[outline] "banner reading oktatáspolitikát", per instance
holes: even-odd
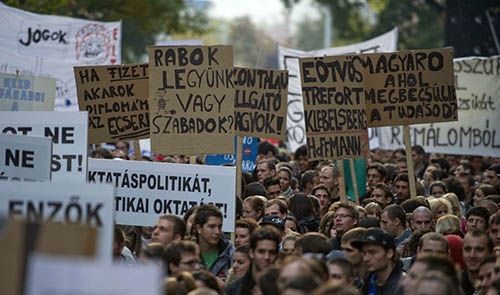
[[[235,211],[235,168],[203,165],[193,165],[136,161],[124,161],[97,159],[89,158],[88,181],[92,183],[112,183],[117,187],[115,201],[116,223],[130,225],[153,226],[160,215],[169,213],[183,216],[192,207],[208,203],[212,203],[222,211],[223,217],[223,231],[230,232],[234,231]]]

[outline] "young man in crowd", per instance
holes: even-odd
[[[333,204],[334,218],[334,227],[336,231],[336,237],[332,238],[332,242],[333,250],[341,250],[341,239],[344,233],[356,227],[359,221],[359,213],[354,206],[347,202],[337,202]]]
[[[395,239],[396,247],[400,247],[407,243],[411,237],[411,230],[406,228],[406,214],[400,205],[393,204],[384,208],[381,215],[380,227],[390,233]]]
[[[394,180],[393,191],[395,196],[395,200],[396,204],[400,204],[409,199],[410,199],[410,190],[408,174],[404,173],[399,173]]]
[[[194,223],[198,243],[202,260],[207,270],[222,280],[226,279],[229,270],[232,265],[232,257],[234,250],[232,242],[224,238],[222,230],[223,215],[219,209],[213,205],[208,205],[203,205],[199,207],[195,216]]]
[[[256,170],[256,174],[258,182],[263,183],[266,178],[271,178],[276,176],[276,166],[274,160],[270,159],[266,159],[268,160],[262,160],[257,163]]]
[[[184,240],[180,241],[174,241],[167,246],[165,248],[162,255],[163,264],[168,276],[175,277],[181,273],[179,272],[186,271],[191,273],[200,269],[200,253],[198,245],[191,241]]]
[[[340,172],[337,168],[330,165],[323,167],[320,172],[320,174],[319,183],[324,185],[330,190],[332,202],[336,202],[340,200],[339,191],[339,180]]]
[[[176,215],[172,214],[164,214],[159,217],[157,222],[153,229],[151,237],[151,241],[162,244],[162,245],[166,246],[173,241],[177,240],[182,240],[184,236],[186,227],[184,222],[181,218]]]
[[[463,240],[463,256],[465,267],[460,274],[461,278],[461,285],[464,295],[469,295],[473,294],[475,290],[475,286],[474,282],[479,279],[479,273],[481,261],[486,257],[492,253],[493,248],[493,244],[487,233],[483,230],[473,229],[468,231]]]

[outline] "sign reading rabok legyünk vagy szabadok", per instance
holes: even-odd
[[[362,67],[367,111],[367,123],[369,127],[375,127],[453,121],[457,121],[457,100],[453,70],[453,56],[451,47],[442,49],[418,50],[403,51],[392,53],[357,55],[353,60],[356,68]]]
[[[363,75],[360,68],[355,68],[352,59],[352,54],[342,56],[331,56],[299,59],[301,77],[308,151],[309,158],[313,160],[322,159],[367,158],[369,151],[369,147],[363,84]]]
[[[285,141],[286,137],[286,126],[288,82],[288,71],[245,68],[235,68],[234,80],[235,126],[235,135],[277,139]]]
[[[154,225],[160,215],[169,213],[182,216],[192,207],[204,204],[211,203],[218,207],[223,215],[223,231],[232,232],[234,228],[235,196],[235,168],[203,165],[192,165],[165,163],[157,163],[141,161],[120,161],[89,158],[88,179],[89,183],[112,183],[117,187],[115,200],[116,222],[120,224],[149,226]]]
[[[232,46],[192,46],[176,47],[154,46],[149,48],[149,59],[150,81],[149,86],[150,128],[151,148],[153,153],[194,155],[209,154],[232,153],[234,149],[233,133],[234,127],[234,89],[233,77],[234,71]]]
[[[78,67],[74,68],[78,99],[80,110],[88,112],[89,119],[88,121],[89,143],[99,143],[113,141],[149,138],[148,81],[148,63],[140,64]]]

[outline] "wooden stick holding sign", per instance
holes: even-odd
[[[134,153],[136,160],[142,160],[142,155],[139,141],[138,140],[134,140],[133,142],[134,148]]]
[[[359,196],[357,182],[355,168],[355,164],[353,159],[351,158],[350,157],[349,162],[350,170],[353,187],[354,193],[354,197],[356,204],[360,205],[359,204]]]
[[[337,163],[338,168],[340,172],[339,179],[338,178],[339,187],[339,191],[340,199],[343,203],[344,202],[347,200],[347,193],[345,183],[345,178],[343,175],[344,168],[343,161],[344,160],[338,160]]]
[[[413,166],[412,154],[411,143],[410,133],[409,129],[409,125],[404,125],[403,128],[405,146],[408,171],[409,184],[410,188],[410,192],[411,198],[416,198],[417,194],[416,191],[415,172]]]
[[[241,187],[242,188],[241,182],[242,184],[242,168],[243,148],[243,137],[241,136],[237,136],[236,160],[236,196],[240,196],[243,199]]]

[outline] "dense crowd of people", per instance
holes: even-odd
[[[234,234],[222,232],[223,215],[217,207],[209,204],[191,208],[182,216],[168,214],[160,216],[152,227],[116,226],[113,252],[116,261],[126,264],[158,263],[165,272],[164,288],[168,294],[383,294],[500,294],[500,234],[500,158],[470,156],[427,154],[421,146],[412,146],[413,168],[407,165],[405,149],[390,151],[374,150],[367,161],[366,178],[366,193],[360,196],[358,204],[341,195],[338,184],[341,173],[332,161],[309,161],[306,146],[301,146],[292,155],[266,141],[260,141],[258,148],[257,164],[254,173],[243,173],[242,195],[235,198],[237,206]],[[92,157],[129,159],[129,143],[120,141],[113,152],[100,147],[92,152]],[[171,157],[146,154],[141,160],[185,163],[188,158],[180,156]],[[408,169],[414,170],[417,196],[411,197]]]

